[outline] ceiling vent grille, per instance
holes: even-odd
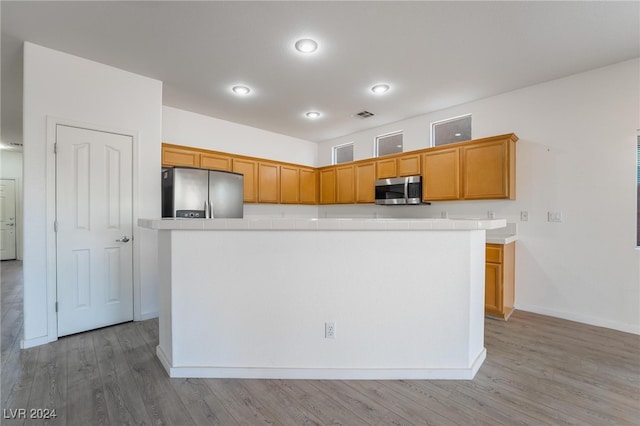
[[[375,115],[375,114],[365,110],[354,115],[354,117],[357,117],[363,119],[371,117]]]

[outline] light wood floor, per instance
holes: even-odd
[[[157,320],[124,324],[63,338],[53,343],[26,350],[19,349],[23,321],[21,264],[15,260],[2,263],[1,350],[2,376],[1,381],[2,425],[47,423],[36,419],[10,419],[17,409],[55,409],[58,416],[47,424],[72,425],[238,425],[281,424],[405,425],[418,424],[441,425],[517,425],[640,425],[640,336],[605,329],[523,312],[515,312],[508,322],[486,320],[487,359],[473,381],[349,381],[169,379],[154,354],[158,339]]]

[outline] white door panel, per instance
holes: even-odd
[[[56,182],[57,266],[58,335],[62,336],[122,322],[133,320],[132,240],[132,137],[59,125],[57,129]]]
[[[7,260],[16,259],[16,227],[15,180],[11,179],[0,179],[0,260]]]

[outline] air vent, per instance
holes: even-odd
[[[358,117],[362,119],[368,118],[374,116],[375,114],[365,110],[366,111],[362,111],[354,115],[354,117]]]

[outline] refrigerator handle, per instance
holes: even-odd
[[[210,202],[209,205],[209,210],[210,208],[209,214],[209,218],[213,219],[214,218],[213,203],[214,202]]]
[[[205,200],[204,203],[204,216],[205,218],[209,218],[210,217],[210,213],[209,204],[207,200]]]

